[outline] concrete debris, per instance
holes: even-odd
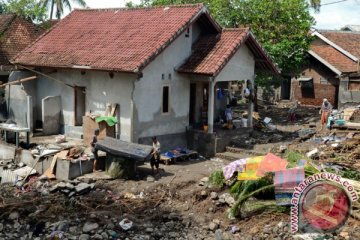
[[[211,192],[210,194],[210,198],[213,200],[217,200],[218,198],[218,193],[216,192]]]
[[[235,200],[231,195],[230,193],[225,193],[219,196],[219,203],[225,204],[226,203],[229,207],[230,205],[230,207],[234,205],[235,201]]]
[[[82,230],[84,233],[88,233],[95,230],[99,228],[99,224],[98,223],[94,223],[86,222],[83,227]]]
[[[133,222],[126,218],[122,220],[122,222],[121,220],[119,224],[120,226],[123,230],[127,230],[131,229],[131,228],[133,224]]]
[[[201,179],[199,183],[199,186],[205,186],[205,184],[207,184],[209,180],[209,178],[207,177],[205,177]]]

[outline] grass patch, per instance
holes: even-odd
[[[218,170],[211,173],[211,174],[209,178],[209,182],[213,185],[217,187],[223,187],[223,186],[225,182],[225,178],[223,174],[223,171],[222,170]]]

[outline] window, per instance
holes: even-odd
[[[162,113],[169,113],[169,86],[163,86],[162,91]]]
[[[190,29],[188,27],[186,30],[185,37],[188,38],[190,34]]]
[[[321,76],[320,80],[320,84],[328,84],[328,80],[326,78],[322,78]]]
[[[350,91],[360,91],[360,79],[351,79],[349,80],[348,89]]]

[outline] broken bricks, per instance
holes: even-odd
[[[86,193],[94,189],[95,185],[95,183],[90,184],[82,182],[77,183],[77,182],[70,183],[70,182],[64,183],[66,182],[59,182],[50,188],[49,191],[52,193],[58,192],[58,191],[66,194],[70,197],[74,196],[75,195],[81,195]]]

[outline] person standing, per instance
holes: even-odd
[[[324,97],[323,102],[321,108],[319,112],[320,115],[321,113],[321,127],[320,132],[323,128],[323,126],[327,124],[328,120],[328,118],[332,110],[332,106],[329,101],[325,98]]]
[[[100,130],[95,128],[94,133],[92,140],[90,144],[91,144],[91,150],[94,156],[93,171],[94,172],[96,171],[96,167],[98,159],[98,150],[96,149],[96,145],[94,144],[96,144],[98,140],[97,138],[100,132]]]
[[[225,110],[225,115],[227,123],[228,130],[229,129],[233,128],[232,127],[232,114],[233,116],[232,110],[230,105],[228,104]]]
[[[152,137],[153,144],[152,155],[150,161],[151,169],[152,167],[152,171],[154,174],[154,165],[156,168],[156,172],[158,175],[159,171],[160,153],[160,146],[161,146],[159,141],[158,141],[156,136]]]

